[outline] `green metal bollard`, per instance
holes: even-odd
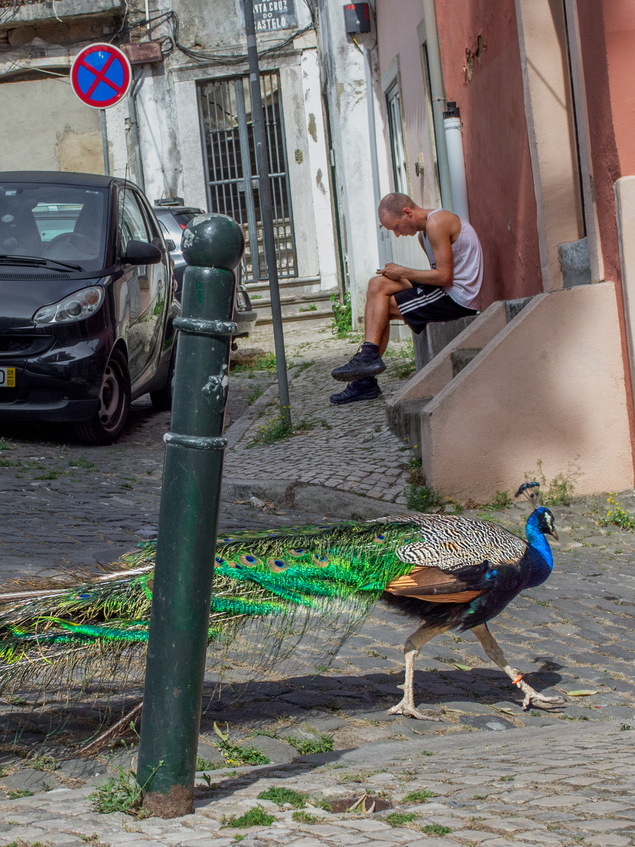
[[[165,435],[166,446],[141,729],[137,782],[144,787],[143,807],[156,816],[171,818],[191,813],[201,709],[224,450],[227,442],[222,436],[227,394],[231,334],[237,326],[231,322],[235,290],[234,269],[244,251],[244,235],[239,225],[226,216],[213,214],[196,217],[183,232],[183,254],[189,266],[184,275],[182,317],[174,322],[180,331],[177,350],[171,431]]]

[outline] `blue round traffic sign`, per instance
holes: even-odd
[[[92,44],[80,52],[75,59],[71,68],[71,82],[74,92],[83,103],[93,108],[103,109],[115,105],[127,94],[132,77],[131,66],[125,54],[119,48],[107,43]]]

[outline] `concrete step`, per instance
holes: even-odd
[[[282,317],[283,324],[311,321],[322,326],[330,325],[333,314],[332,310],[318,310],[303,312],[283,312]],[[274,322],[270,314],[269,316],[259,317],[256,323],[258,327],[271,325]]]
[[[281,279],[278,284],[281,294],[298,295],[305,295],[320,292],[320,276],[303,278],[299,277],[287,279]],[[258,282],[250,282],[245,284],[250,297],[253,301],[255,294],[256,300],[269,298],[269,280],[262,280]],[[334,292],[328,291],[329,295]]]
[[[405,385],[387,404],[387,419],[389,427],[394,434],[405,440],[418,456],[422,456],[422,446],[427,413],[426,408],[460,373],[483,355],[484,348],[519,314],[532,298],[525,298],[521,300],[496,302],[478,316],[440,323],[428,324],[426,338],[419,345],[418,370]]]
[[[318,311],[323,307],[325,303],[330,302],[330,292],[320,292],[313,294],[302,295],[288,294],[281,294],[280,300],[281,304],[281,310],[283,315],[294,313],[303,313],[313,311]],[[263,318],[271,315],[271,298],[264,299],[251,299],[252,308],[258,312],[259,321]]]

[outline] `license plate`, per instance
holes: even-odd
[[[0,388],[14,388],[16,385],[16,369],[13,367],[0,367]]]

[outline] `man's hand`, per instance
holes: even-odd
[[[409,274],[413,272],[409,269],[393,263],[387,263],[383,269],[378,269],[377,273],[382,275],[393,281],[397,281],[403,278],[409,279]]]

